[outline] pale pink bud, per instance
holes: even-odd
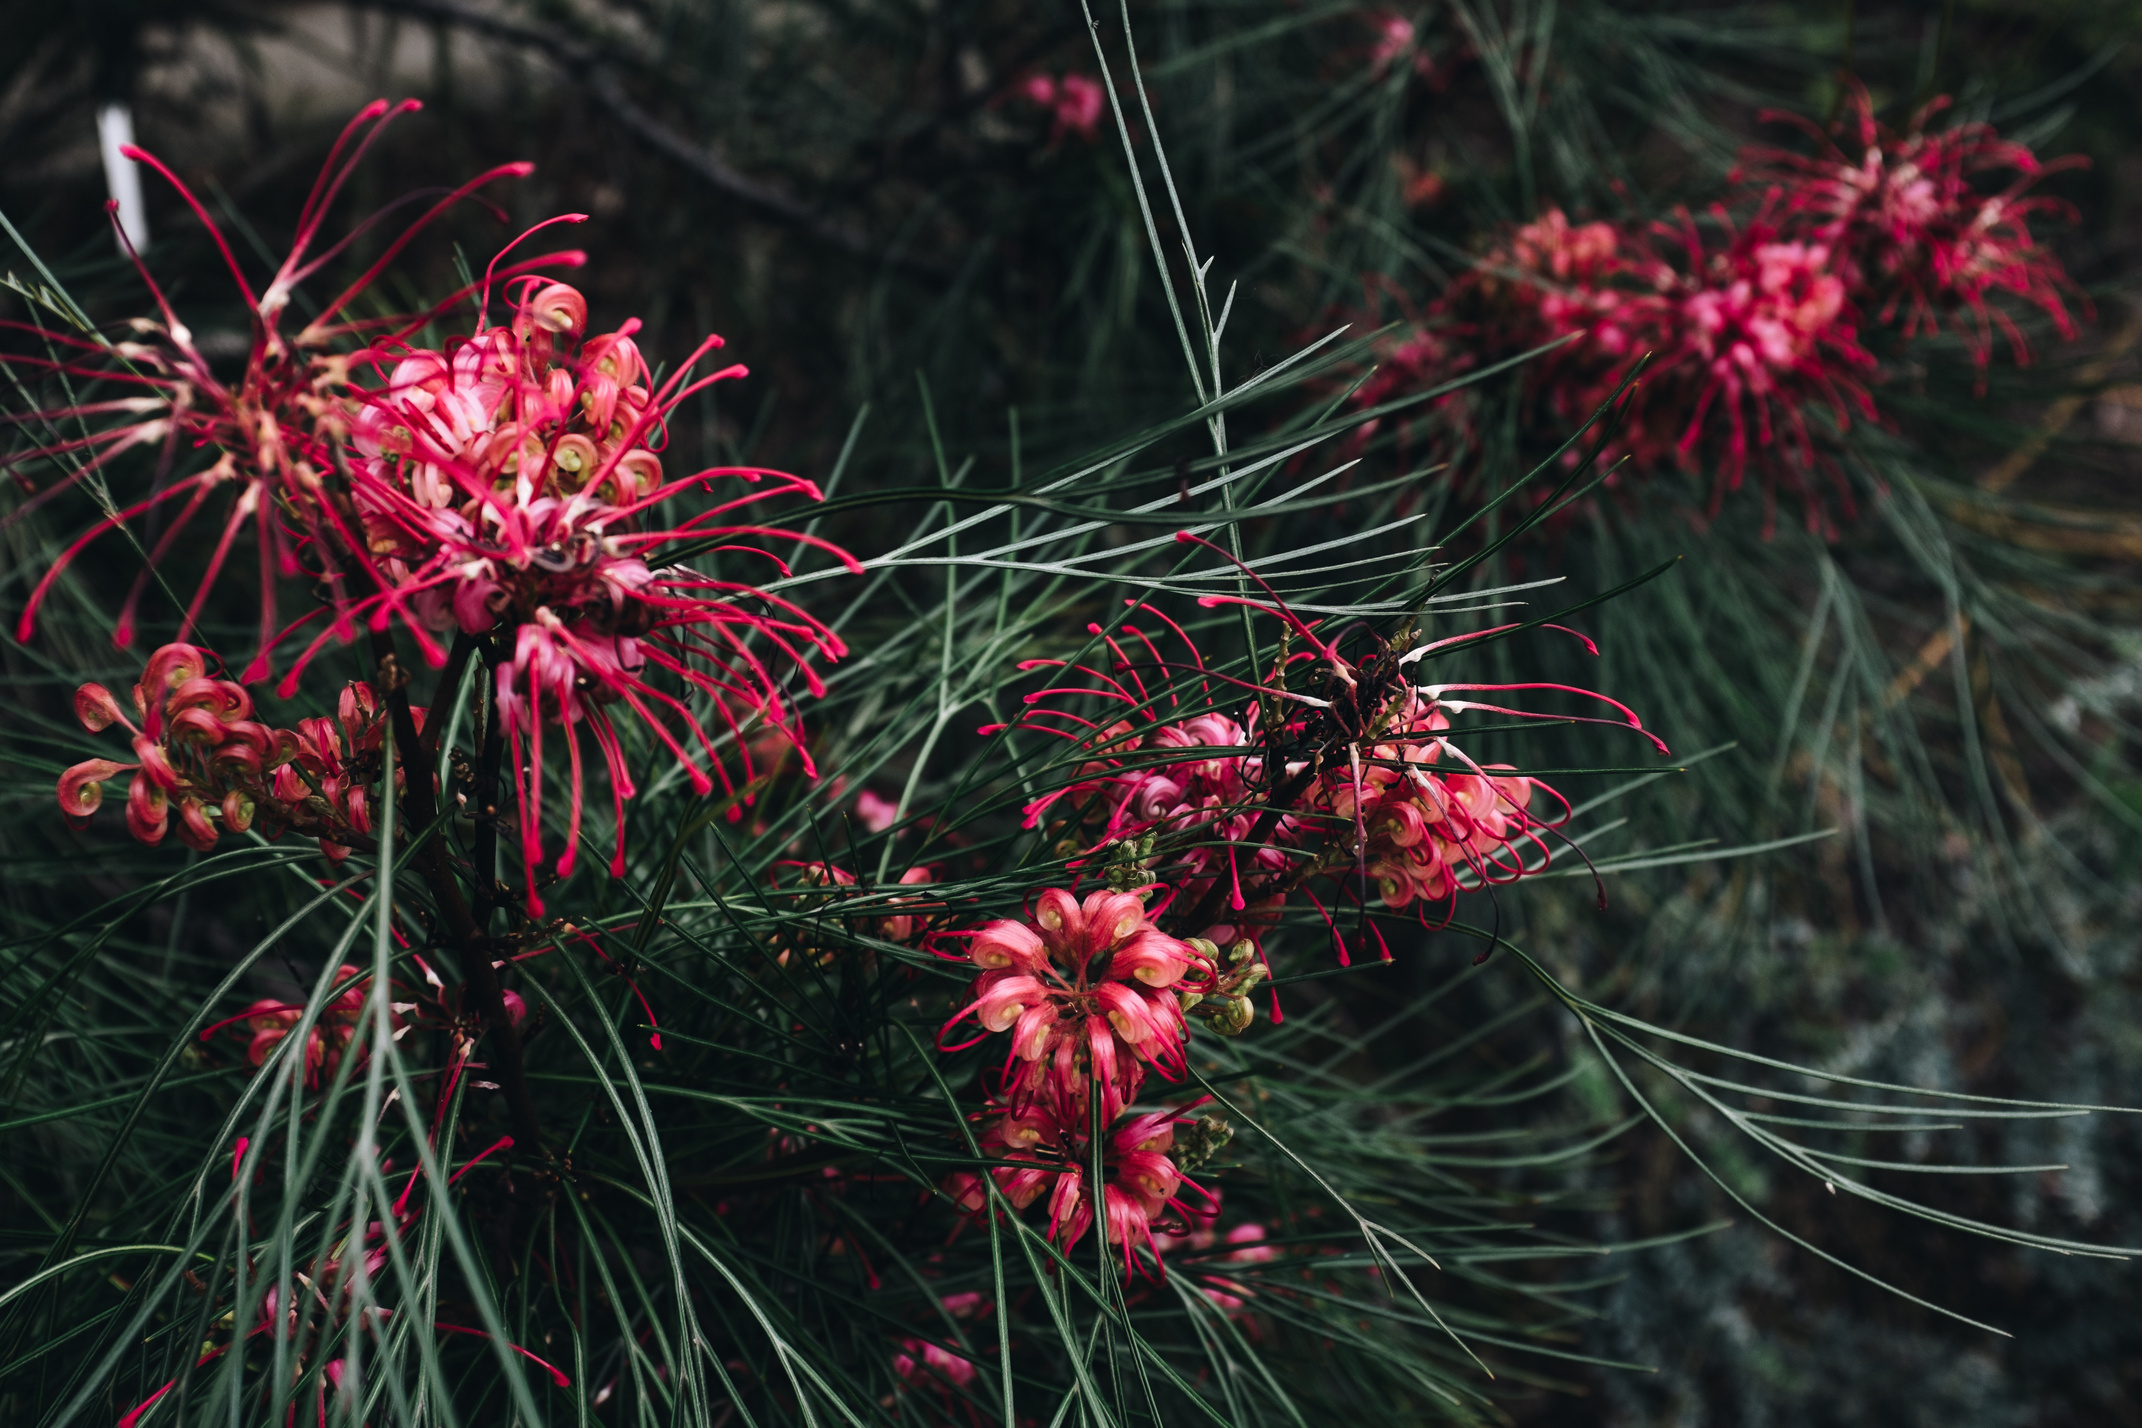
[[[74,708],[76,716],[84,728],[91,733],[101,732],[115,723],[128,723],[114,696],[102,684],[86,683],[79,687],[74,697]]]
[[[1059,1020],[1056,1008],[1052,1001],[1044,1000],[1028,1007],[1020,1015],[1013,1029],[1013,1055],[1027,1061],[1038,1061],[1047,1053]]]
[[[217,841],[218,833],[214,823],[207,817],[204,803],[199,798],[184,798],[178,804],[180,840],[189,847],[202,852],[212,851]]]
[[[968,957],[979,967],[991,970],[1013,967],[1029,973],[1036,971],[1046,961],[1046,951],[1039,936],[1024,924],[1010,920],[998,920],[986,925],[972,941]]]
[[[1130,1191],[1141,1198],[1150,1213],[1157,1213],[1176,1192],[1183,1178],[1168,1155],[1155,1151],[1135,1151],[1124,1154],[1119,1160],[1118,1179]]]
[[[995,1175],[1000,1191],[1016,1210],[1024,1210],[1038,1198],[1043,1190],[1049,1188],[1056,1177],[1055,1168],[1048,1166],[1028,1166],[1015,1169],[998,1170]]]
[[[561,333],[576,336],[584,329],[587,318],[587,305],[584,296],[575,289],[563,283],[553,283],[538,291],[526,304],[523,310],[532,326],[549,333]]]
[[[1146,911],[1143,903],[1135,894],[1100,891],[1086,897],[1082,910],[1096,951],[1110,947],[1128,937],[1146,923]]]
[[[975,1004],[978,1019],[991,1032],[1004,1032],[1015,1023],[1027,1006],[1046,998],[1046,992],[1041,983],[1031,976],[991,974],[981,979],[991,984],[982,989]]]
[[[1114,981],[1126,981],[1134,977],[1140,982],[1155,988],[1168,987],[1179,981],[1189,967],[1192,955],[1191,950],[1179,941],[1147,926],[1118,947],[1109,965],[1107,976]]]
[[[1148,1209],[1132,1194],[1114,1184],[1104,1186],[1104,1195],[1108,1243],[1124,1245],[1127,1260],[1132,1247],[1140,1243],[1149,1243],[1151,1239]]]
[[[1426,835],[1426,822],[1421,811],[1412,801],[1394,798],[1379,803],[1368,823],[1370,836],[1387,841],[1396,847],[1409,848],[1418,844]]]
[[[1076,899],[1067,891],[1053,888],[1045,891],[1037,898],[1035,919],[1045,931],[1061,935],[1052,940],[1052,945],[1059,946],[1076,941],[1084,927],[1084,916]]]
[[[168,795],[151,778],[137,776],[131,783],[128,802],[128,830],[139,840],[153,845],[161,842],[168,825]]]
[[[143,681],[145,697],[160,697],[190,680],[203,677],[206,667],[205,652],[191,645],[172,643],[161,647],[149,657]]]
[[[946,1178],[943,1188],[962,1211],[971,1214],[979,1213],[987,1202],[987,1195],[979,1176],[969,1171],[956,1171]]]
[[[1159,1032],[1147,1001],[1121,982],[1103,982],[1095,988],[1095,997],[1118,1034],[1135,1048]]]

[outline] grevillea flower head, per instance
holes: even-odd
[[[1068,805],[1076,815],[1048,825],[1081,866],[1116,866],[1126,849],[1162,860],[1154,876],[1170,890],[1165,912],[1183,934],[1224,946],[1246,938],[1254,947],[1288,898],[1298,892],[1323,910],[1310,885],[1320,879],[1364,902],[1371,884],[1387,910],[1451,908],[1458,893],[1516,879],[1545,867],[1553,853],[1547,837],[1569,816],[1569,804],[1547,784],[1504,765],[1482,765],[1463,752],[1450,716],[1475,711],[1516,718],[1569,718],[1629,728],[1666,751],[1629,708],[1592,691],[1550,682],[1420,683],[1418,662],[1514,627],[1502,626],[1394,649],[1379,638],[1355,656],[1294,610],[1252,570],[1240,566],[1262,596],[1206,596],[1201,605],[1245,605],[1283,622],[1289,643],[1261,681],[1247,686],[1240,718],[1204,712],[1185,719],[1170,701],[1188,689],[1207,700],[1228,683],[1209,669],[1186,633],[1174,627],[1189,657],[1169,662],[1150,641],[1109,638],[1110,667],[1032,662],[1060,673],[1032,696],[1018,727],[1054,734],[1071,742],[1077,775],[1028,806],[1028,827]],[[1613,717],[1558,715],[1504,705],[1502,694],[1546,690],[1606,704]],[[1128,715],[1103,723],[1062,706],[1081,697]],[[1028,993],[1026,985],[1006,981],[995,1016],[1003,1021]],[[1219,987],[1229,1001],[1240,1001],[1237,988]],[[1350,955],[1332,926],[1342,960]]]
[[[667,418],[679,403],[746,370],[734,365],[695,378],[694,365],[722,344],[711,336],[658,388],[632,338],[638,323],[589,337],[584,298],[575,288],[527,276],[515,284],[512,320],[447,351],[407,351],[364,397],[347,464],[353,507],[361,514],[369,594],[351,596],[284,678],[286,692],[332,638],[401,622],[430,663],[444,665],[453,638],[492,643],[498,704],[512,751],[530,911],[543,907],[534,882],[543,858],[545,729],[560,728],[568,759],[566,829],[554,872],[569,876],[577,859],[584,796],[580,732],[587,731],[605,763],[617,816],[613,873],[623,872],[623,804],[635,791],[611,711],[626,710],[674,757],[697,792],[739,788],[716,742],[734,741],[744,784],[753,779],[753,740],[770,731],[790,742],[813,773],[785,682],[794,670],[814,696],[824,690],[811,657],[838,658],[846,649],[831,630],[792,603],[743,581],[721,579],[657,558],[661,547],[683,545],[760,558],[782,576],[788,564],[753,541],[772,539],[824,549],[858,571],[852,557],[816,537],[734,519],[740,510],[781,495],[820,496],[812,482],[761,468],[711,468],[670,480],[660,455]],[[748,489],[665,525],[655,515],[721,480],[740,480]]]
[[[1036,896],[1030,919],[992,921],[971,937],[966,958],[982,971],[972,986],[972,1000],[946,1024],[939,1041],[969,1015],[980,1023],[981,1035],[1010,1032],[1004,1091],[1015,1114],[1039,1104],[1060,1120],[1084,1114],[1090,1086],[1100,1085],[1104,1119],[1112,1121],[1136,1096],[1149,1067],[1171,1080],[1183,1075],[1187,1026],[1174,988],[1210,980],[1210,961],[1201,951],[1159,931],[1137,894],[1095,891],[1082,900],[1064,889],[1049,889]]]
[[[1670,223],[1571,221],[1555,207],[1508,233],[1383,346],[1379,368],[1353,395],[1357,407],[1379,407],[1549,344],[1560,344],[1527,362],[1523,388],[1557,433],[1571,433],[1613,401],[1640,358],[1650,360],[1640,381],[1625,394],[1603,461],[1627,457],[1634,472],[1700,468],[1713,474],[1710,514],[1751,475],[1761,480],[1767,533],[1781,489],[1802,502],[1810,530],[1834,531],[1825,474],[1846,517],[1856,504],[1826,440],[1878,415],[1870,385],[1877,361],[1862,339],[1863,324],[1900,322],[1905,339],[1950,325],[1983,369],[1998,326],[2020,362],[2030,351],[2016,320],[1992,299],[2003,293],[2040,309],[2064,338],[2075,334],[2066,301],[2081,294],[2029,228],[2033,217],[2072,214],[2065,202],[2026,191],[2047,174],[2081,160],[2047,163],[1982,123],[1932,128],[1947,99],[1924,106],[1901,134],[1877,124],[1864,88],[1853,87],[1848,114],[1830,130],[1791,115],[1766,115],[1799,125],[1821,146],[1814,156],[1764,148],[1746,150],[1727,197],[1703,222],[1681,209]],[[1436,399],[1441,446],[1470,450],[1476,397],[1462,390]],[[1983,181],[2000,172],[2013,175],[2002,188]],[[1434,429],[1415,417],[1400,430]]]
[[[1819,147],[1813,156],[1757,146],[1744,152],[1738,177],[1744,184],[1773,186],[1786,194],[1790,210],[1813,228],[1813,239],[1837,251],[1855,299],[1883,324],[1901,318],[1904,338],[1939,329],[1945,314],[1982,368],[1990,360],[1993,326],[2001,327],[2019,364],[2030,360],[2029,344],[2011,316],[1986,300],[1991,293],[2004,292],[2040,309],[2064,339],[2075,335],[2064,297],[2081,295],[2056,256],[2035,241],[2029,222],[2038,215],[2072,220],[2075,210],[2063,200],[2027,191],[2050,174],[2087,163],[2080,156],[2042,163],[2028,146],[2002,138],[1991,125],[1976,122],[1932,127],[1952,103],[1943,95],[1918,108],[1900,133],[1877,122],[1866,87],[1855,82],[1848,91],[1846,112],[1826,130],[1795,114],[1766,111],[1764,119],[1796,125]],[[2013,175],[2004,185],[1983,183],[1992,173]]]
[[[198,851],[212,850],[222,832],[243,833],[256,826],[270,840],[288,829],[319,838],[330,858],[344,857],[350,842],[371,832],[373,791],[383,772],[384,720],[369,686],[349,684],[340,697],[337,718],[304,719],[295,730],[273,728],[254,719],[251,698],[241,684],[208,675],[214,652],[175,642],[152,653],[143,677],[129,691],[138,725],[102,684],[83,684],[75,696],[76,717],[91,734],[121,726],[130,733],[134,763],[98,758],[77,763],[62,775],[57,790],[63,814],[78,828],[102,805],[106,781],[130,773],[126,820],[131,835],[148,844],[160,843],[176,818],[179,839]]]
[[[1210,1193],[1189,1179],[1172,1158],[1175,1125],[1189,1119],[1178,1109],[1111,1118],[1101,1140],[1101,1185],[1099,1213],[1107,1243],[1121,1247],[1126,1273],[1157,1279],[1166,1275],[1155,1231],[1185,1235],[1202,1208],[1207,1219],[1217,1206]],[[1037,1105],[1021,1111],[1005,1107],[987,1110],[979,1143],[985,1154],[1002,1161],[985,1172],[1015,1211],[1043,1200],[1049,1217],[1051,1238],[1068,1254],[1097,1220],[1092,1180],[1094,1155],[1085,1120],[1061,1116],[1052,1108]],[[989,1194],[979,1174],[957,1171],[945,1184],[946,1193],[969,1215],[987,1215]],[[1199,1204],[1185,1206],[1186,1193]]]
[[[151,456],[139,499],[126,499],[67,546],[32,591],[19,621],[18,638],[31,639],[42,602],[69,564],[97,539],[135,522],[162,521],[161,533],[146,538],[149,559],[120,612],[114,642],[129,646],[150,579],[204,512],[220,508],[223,517],[198,588],[182,617],[178,638],[186,639],[249,526],[257,554],[259,649],[243,675],[246,683],[266,678],[277,633],[277,584],[300,575],[331,580],[347,574],[347,549],[360,543],[336,494],[337,450],[361,409],[347,388],[352,345],[399,342],[467,295],[455,294],[433,311],[403,316],[351,318],[349,308],[421,230],[492,181],[530,172],[523,162],[494,167],[434,202],[388,243],[365,273],[320,307],[298,334],[286,335],[280,326],[295,290],[344,253],[386,213],[321,247],[325,219],[362,158],[394,119],[421,106],[378,101],[362,110],[343,131],[305,202],[291,248],[264,288],[257,291],[203,204],[160,160],[135,148],[125,151],[172,183],[214,242],[250,315],[251,340],[243,369],[234,380],[219,376],[144,267],[158,315],[137,320],[124,340],[11,323],[0,326],[33,337],[37,350],[0,358],[27,387],[98,385],[115,396],[85,403],[73,399],[6,418],[33,433],[32,441],[4,463],[29,496],[5,519],[15,521],[89,479],[110,480],[130,452]],[[576,252],[530,259],[507,273],[582,261]],[[208,464],[190,472],[179,469],[198,451]],[[58,470],[40,489],[41,467]]]

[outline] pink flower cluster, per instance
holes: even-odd
[[[360,977],[358,968],[345,964],[337,969],[336,982],[345,989],[330,999],[306,1037],[304,1084],[313,1089],[334,1076],[370,997],[370,979]],[[305,1007],[270,998],[256,1001],[231,1022],[208,1028],[203,1038],[226,1025],[236,1024],[249,1034],[247,1062],[260,1068],[303,1018]]]
[[[1215,976],[1209,951],[1160,933],[1137,893],[1097,891],[1080,900],[1063,889],[1041,892],[1031,919],[990,922],[971,938],[966,958],[980,969],[969,1003],[948,1022],[939,1039],[972,1015],[987,1034],[1010,1033],[1005,1068],[979,1140],[986,1154],[1005,1163],[989,1172],[1012,1207],[1023,1210],[1047,1193],[1051,1235],[1067,1252],[1095,1222],[1095,1191],[1088,1183],[1094,1113],[1105,1127],[1099,1197],[1108,1243],[1122,1246],[1127,1273],[1139,1266],[1138,1246],[1150,1248],[1155,1271],[1160,1263],[1152,1229],[1188,1182],[1169,1157],[1176,1112],[1126,1116],[1150,1069],[1173,1081],[1182,1076],[1187,1028],[1181,1001],[1194,1000]],[[965,1211],[983,1213],[988,1197],[978,1175],[960,1171],[945,1187]]]
[[[126,821],[133,836],[149,844],[160,843],[176,811],[179,840],[198,851],[212,850],[222,832],[243,833],[256,826],[271,841],[288,829],[319,838],[324,852],[336,861],[347,855],[349,842],[372,831],[374,787],[384,770],[385,724],[371,688],[357,683],[344,687],[336,718],[307,718],[293,732],[255,721],[250,697],[241,684],[207,675],[210,651],[176,642],[156,650],[130,694],[138,726],[102,684],[80,685],[74,702],[77,719],[92,734],[120,725],[132,734],[133,764],[95,757],[70,767],[59,780],[58,795],[63,814],[79,828],[102,805],[105,781],[130,772]]]
[[[1208,955],[1158,930],[1139,895],[1100,890],[1080,899],[1060,888],[1040,893],[1030,920],[995,920],[971,936],[966,959],[982,970],[973,985],[973,999],[949,1021],[940,1037],[972,1015],[985,1035],[1011,1032],[1002,1089],[1012,1115],[1040,1114],[1066,1124],[1084,1124],[1092,1085],[1101,1086],[1103,1121],[1112,1121],[1136,1098],[1149,1067],[1171,1080],[1181,1076],[1187,1030],[1176,987],[1196,987],[1214,976]]]
[[[1101,1140],[1100,1214],[1107,1243],[1121,1247],[1126,1275],[1158,1277],[1166,1272],[1155,1233],[1187,1234],[1194,1217],[1192,1209],[1211,1205],[1211,1196],[1179,1170],[1172,1156],[1175,1126],[1187,1119],[1175,1110],[1164,1110],[1112,1120]],[[986,1171],[1012,1209],[1022,1211],[1045,1198],[1051,1237],[1067,1254],[1096,1222],[1092,1138],[1085,1123],[1067,1123],[1037,1104],[1022,1114],[1007,1107],[991,1109],[979,1141],[986,1155],[1003,1162]],[[989,1195],[980,1175],[962,1171],[951,1176],[944,1187],[963,1211],[976,1217],[989,1214]],[[1199,1199],[1200,1207],[1186,1207],[1181,1197],[1186,1191]]]
[[[1137,626],[1125,624],[1120,638],[1091,627],[1114,658],[1107,668],[1036,659],[1025,666],[1076,673],[1028,696],[1020,727],[1065,737],[1083,756],[1074,777],[1026,807],[1026,827],[1050,826],[1082,866],[1095,867],[1124,847],[1169,841],[1168,907],[1190,933],[1219,945],[1261,940],[1290,895],[1320,878],[1336,884],[1341,896],[1358,896],[1370,878],[1387,909],[1450,907],[1459,892],[1516,879],[1545,865],[1552,852],[1544,836],[1568,817],[1568,803],[1547,784],[1502,765],[1480,765],[1451,736],[1450,714],[1476,710],[1517,718],[1550,717],[1464,696],[1514,690],[1553,690],[1602,702],[1663,752],[1627,706],[1588,691],[1555,684],[1414,684],[1409,667],[1425,655],[1496,631],[1462,635],[1353,663],[1273,595],[1270,604],[1207,596],[1205,605],[1245,603],[1282,618],[1307,650],[1296,652],[1254,689],[1239,718],[1209,710],[1181,717],[1184,692],[1217,703],[1213,677],[1187,635],[1170,621],[1189,658],[1171,663]],[[1079,695],[1123,711],[1105,726],[1056,704]],[[1288,687],[1287,670],[1322,669],[1328,683],[1321,697]],[[1352,706],[1343,721],[1333,719],[1340,701]]]
[[[1049,112],[1053,120],[1050,142],[1056,145],[1068,133],[1077,133],[1086,143],[1094,142],[1106,102],[1106,93],[1098,79],[1083,74],[1067,73],[1059,77],[1036,73],[1019,84],[1019,94],[1030,103]]]
[[[1554,207],[1510,233],[1427,309],[1417,330],[1391,342],[1356,402],[1373,407],[1553,342],[1564,344],[1527,365],[1526,387],[1558,432],[1573,431],[1611,401],[1641,356],[1651,362],[1621,405],[1621,427],[1602,455],[1631,458],[1638,469],[1708,469],[1713,475],[1711,513],[1753,473],[1763,485],[1768,523],[1780,486],[1802,501],[1811,530],[1832,526],[1816,474],[1827,473],[1848,516],[1854,501],[1823,440],[1877,414],[1871,388],[1878,362],[1863,340],[1868,324],[1901,321],[1903,338],[1934,330],[1948,311],[1981,367],[1989,358],[1991,325],[2007,331],[2019,361],[2029,357],[2020,329],[1988,296],[2005,292],[2043,310],[2064,336],[2074,333],[2061,294],[2073,288],[2054,256],[2033,241],[2027,220],[2067,206],[2022,191],[2054,168],[1980,123],[1929,133],[1924,126],[1946,101],[1922,109],[1902,136],[1879,127],[1863,89],[1853,97],[1857,155],[1843,151],[1844,125],[1832,136],[1805,124],[1830,150],[1819,158],[1751,149],[1727,199],[1700,221],[1684,208],[1669,222],[1572,223]],[[1462,436],[1471,421],[1468,395],[1440,398],[1440,416]],[[2000,192],[1984,192],[1973,180],[1991,170],[2014,170],[2018,177]]]
[[[752,746],[775,734],[810,762],[787,686],[794,673],[813,695],[824,689],[812,662],[846,653],[837,635],[796,606],[747,582],[706,575],[666,553],[685,547],[789,571],[767,542],[813,546],[860,570],[851,557],[816,538],[744,520],[742,510],[781,495],[818,499],[813,483],[774,471],[723,467],[666,475],[663,452],[671,413],[712,384],[744,375],[740,365],[694,375],[722,339],[710,336],[658,385],[634,340],[638,322],[590,335],[584,295],[537,272],[585,261],[570,251],[499,266],[428,313],[354,319],[349,306],[423,226],[491,180],[528,171],[508,164],[443,197],[293,338],[279,328],[293,291],[350,241],[311,257],[329,208],[386,124],[414,105],[368,107],[344,132],[303,209],[293,250],[258,294],[205,209],[153,156],[135,154],[173,182],[219,247],[253,319],[253,346],[235,383],[219,377],[159,292],[160,319],[136,323],[135,339],[106,348],[71,334],[28,330],[57,356],[0,356],[24,382],[99,381],[122,396],[29,414],[51,428],[88,432],[10,455],[6,464],[26,486],[40,462],[61,473],[7,516],[14,521],[137,451],[162,452],[147,496],[95,522],[48,570],[27,603],[18,635],[30,639],[41,603],[66,567],[98,538],[153,515],[171,517],[149,552],[155,566],[206,508],[227,500],[227,516],[177,637],[184,641],[249,524],[258,543],[260,643],[240,682],[268,680],[278,648],[316,618],[325,624],[290,664],[278,692],[290,698],[304,669],[332,642],[405,629],[429,665],[481,656],[509,744],[529,911],[541,913],[536,877],[545,857],[546,731],[564,742],[564,839],[552,872],[569,876],[577,859],[583,808],[583,731],[607,770],[620,837],[612,871],[622,871],[623,804],[635,791],[614,714],[629,713],[702,794],[752,781]],[[189,703],[179,737],[200,747],[178,804],[188,841],[214,841],[204,809],[220,799],[224,826],[236,828],[270,799],[264,772],[286,764],[329,803],[368,780],[335,766],[376,750],[376,727],[344,716],[343,747],[323,736],[286,755],[256,738],[239,685],[223,680],[212,704]],[[154,842],[160,798],[181,795],[177,774],[145,753],[134,832]],[[326,598],[310,615],[278,627],[277,584],[301,576]],[[474,334],[430,348],[416,341],[464,301],[475,302]],[[369,816],[361,796],[311,820],[362,832]],[[116,638],[129,644],[150,578],[146,569],[125,603]],[[95,776],[69,783],[63,798],[77,817],[95,806]],[[718,480],[740,480],[747,489],[674,519]],[[206,468],[167,480],[178,452],[214,451]],[[493,289],[508,296],[510,320],[487,325]],[[734,744],[742,778],[732,777],[722,745]]]
[[[795,476],[749,468],[716,468],[665,481],[658,447],[663,422],[680,401],[745,370],[736,366],[687,382],[692,365],[721,344],[712,336],[659,388],[631,337],[639,324],[587,337],[585,299],[575,288],[525,277],[511,322],[444,351],[412,350],[393,365],[381,387],[356,391],[351,482],[377,572],[375,595],[352,601],[343,620],[402,620],[432,663],[445,663],[438,634],[496,638],[507,651],[496,667],[497,697],[517,772],[523,861],[531,876],[543,859],[542,790],[546,725],[563,726],[570,778],[566,833],[555,872],[569,876],[576,859],[582,807],[580,728],[587,730],[604,760],[617,812],[613,875],[623,871],[623,804],[634,788],[609,710],[628,709],[680,764],[698,793],[737,787],[688,697],[701,694],[736,747],[748,782],[755,729],[778,731],[812,767],[773,660],[801,671],[812,694],[824,691],[809,658],[846,653],[837,635],[789,601],[681,566],[649,566],[647,552],[683,540],[711,541],[728,552],[757,554],[784,575],[785,563],[743,541],[767,535],[835,550],[814,538],[729,520],[738,509],[787,493],[817,499],[817,487]],[[667,526],[648,520],[664,504],[726,476],[760,487]],[[330,628],[300,658],[284,687],[335,631]]]
[[[1989,124],[1973,122],[1932,130],[1927,126],[1953,102],[1940,96],[1914,112],[1901,134],[1877,123],[1865,87],[1854,85],[1847,118],[1828,133],[1795,114],[1773,113],[1764,116],[1807,130],[1822,152],[1810,156],[1772,148],[1749,149],[1738,177],[1745,184],[1774,186],[1786,194],[1796,216],[1813,224],[1813,237],[1839,254],[1846,284],[1876,320],[1887,325],[1901,317],[1904,338],[1938,330],[1945,313],[1982,368],[1990,360],[1993,326],[2001,327],[2019,364],[2030,360],[2029,344],[2009,313],[1986,302],[1990,293],[2004,292],[2042,310],[2064,339],[2076,335],[2064,298],[2077,292],[2057,258],[2034,240],[2028,221],[2038,214],[2073,221],[2074,209],[2062,199],[2026,192],[2046,175],[2085,164],[2079,156],[2042,163],[2028,146],[2001,138]],[[1974,180],[2001,171],[2014,177],[1989,193]]]

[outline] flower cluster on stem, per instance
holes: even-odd
[[[1855,501],[1828,446],[1854,422],[1876,420],[1877,357],[1867,344],[1873,328],[1896,325],[1906,340],[1950,326],[1983,372],[1998,326],[2020,363],[2031,355],[2020,326],[1995,298],[2004,295],[2041,311],[2063,338],[2075,335],[2064,297],[2078,293],[2053,254],[2034,240],[2030,219],[2071,212],[2062,201],[2025,190],[2072,160],[2049,164],[1982,123],[1930,128],[1946,99],[1922,107],[1901,134],[1877,124],[1864,88],[1853,89],[1848,114],[1829,131],[1787,115],[1817,140],[1816,155],[1748,149],[1724,199],[1699,217],[1682,207],[1667,221],[1572,221],[1554,206],[1509,232],[1384,347],[1379,366],[1355,395],[1358,405],[1374,408],[1532,350],[1557,344],[1526,365],[1525,390],[1557,431],[1571,432],[1619,396],[1618,424],[1603,456],[1628,458],[1638,471],[1675,467],[1712,474],[1711,515],[1752,476],[1762,485],[1767,526],[1781,489],[1801,501],[1810,529],[1833,529],[1832,505],[1849,517]],[[1445,441],[1468,446],[1474,399],[1462,389],[1434,401]],[[1996,171],[2015,175],[1997,190],[1981,182]],[[1640,358],[1649,361],[1638,383],[1624,387]]]

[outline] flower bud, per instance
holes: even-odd
[[[979,967],[989,970],[1013,967],[1029,973],[1037,971],[1046,959],[1046,951],[1040,937],[1024,924],[1010,920],[998,920],[986,925],[970,944],[969,958]]]
[[[978,1018],[990,1032],[1003,1032],[1014,1024],[1028,1005],[1045,999],[1046,993],[1041,984],[1031,976],[1019,975],[999,976],[988,987],[982,990],[975,1004]]]
[[[88,732],[98,733],[116,723],[126,722],[124,715],[114,696],[102,684],[86,683],[79,687],[74,697],[74,708],[77,719]]]
[[[101,805],[103,794],[102,781],[134,766],[103,759],[91,759],[71,767],[63,773],[58,785],[58,798],[64,814],[77,828]]]

